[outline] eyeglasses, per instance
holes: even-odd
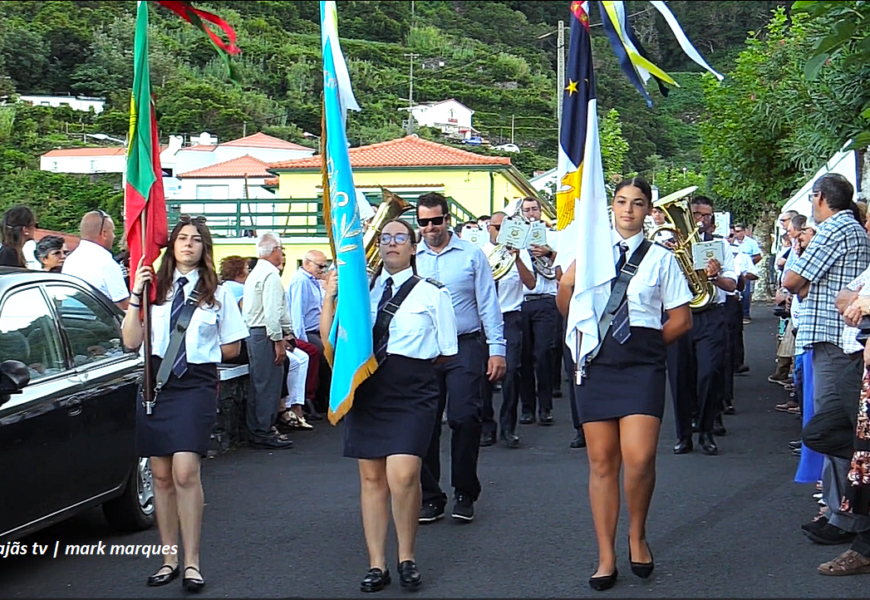
[[[323,270],[325,270],[329,267],[328,263],[321,264],[309,259],[307,259],[311,264],[315,265],[318,269]]]
[[[49,251],[49,256],[59,257],[60,256],[67,256],[70,252],[67,250],[54,250],[50,252]]]
[[[704,214],[696,212],[692,212],[693,216],[696,219],[711,219],[713,218],[713,214]]]
[[[428,218],[422,218],[418,217],[417,222],[420,227],[426,227],[431,224],[437,226],[442,225],[447,217],[447,215],[436,216],[438,217]]]
[[[178,222],[186,225],[190,224],[197,225],[205,225],[207,219],[203,216],[197,216],[193,217],[189,215],[184,214],[179,216]]]
[[[388,245],[394,241],[398,245],[403,245],[407,243],[410,238],[409,234],[405,233],[390,234],[388,233],[382,233],[380,236],[380,243],[383,245]]]

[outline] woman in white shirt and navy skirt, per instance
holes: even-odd
[[[629,559],[632,572],[642,578],[649,578],[654,568],[653,556],[646,539],[646,521],[654,488],[656,450],[665,401],[666,347],[691,329],[690,301],[692,296],[688,283],[672,252],[654,243],[648,250],[627,288],[629,335],[626,340],[623,330],[614,337],[615,321],[605,336],[597,356],[588,364],[581,384],[575,386],[577,408],[585,435],[590,466],[589,493],[599,550],[599,565],[589,582],[592,588],[599,591],[613,587],[617,577],[615,542],[620,501],[619,470],[624,467],[624,486],[630,520],[629,537]],[[651,188],[641,177],[622,181],[616,188],[612,204],[614,223],[612,234],[614,265],[619,264],[623,252],[627,263],[644,238],[644,218],[651,213]],[[575,267],[572,263],[561,279],[557,301],[563,314],[567,314],[573,292]],[[662,312],[667,312],[667,322],[662,326]]]
[[[416,589],[423,583],[415,561],[414,549],[421,503],[420,470],[436,423],[439,388],[435,367],[436,360],[458,354],[455,316],[450,295],[444,286],[432,280],[423,279],[418,281],[397,310],[384,337],[374,341],[375,355],[379,363],[377,370],[357,388],[351,408],[344,419],[344,456],[358,459],[361,485],[361,510],[371,567],[360,585],[362,592],[377,592],[392,581],[384,552],[392,497],[393,518],[398,540],[398,571],[402,588]],[[416,236],[412,226],[400,220],[385,223],[379,238],[382,271],[378,274],[370,293],[371,311],[374,324],[382,307],[415,277]],[[337,271],[329,273],[321,322],[321,335],[327,340],[333,322],[338,282]]]
[[[219,285],[213,258],[211,237],[203,219],[183,216],[171,233],[168,246],[155,277],[152,267],[139,263],[132,296],[123,326],[123,340],[126,347],[136,350],[142,345],[144,335],[140,312],[143,288],[147,281],[156,284],[156,301],[151,307],[151,357],[151,374],[155,380],[170,343],[172,328],[185,301],[196,288],[198,300],[167,380],[154,402],[152,414],[146,414],[140,394],[136,417],[136,445],[139,456],[149,457],[154,486],[154,503],[162,544],[177,550],[164,555],[162,567],[148,578],[148,586],[166,585],[183,573],[182,584],[187,591],[198,592],[205,584],[200,569],[200,534],[204,501],[200,473],[201,458],[206,456],[216,417],[218,390],[217,364],[235,357],[247,332],[237,305],[230,291]],[[184,549],[184,567],[180,570],[177,549],[179,525]]]

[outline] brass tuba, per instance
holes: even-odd
[[[363,238],[368,276],[371,281],[381,264],[381,259],[378,246],[378,239],[386,223],[399,217],[403,214],[414,209],[414,206],[386,188],[382,188],[382,201],[368,226]]]
[[[673,193],[658,200],[652,205],[665,213],[667,224],[655,227],[646,237],[654,241],[658,233],[667,231],[673,235],[675,247],[673,251],[679,265],[687,279],[693,295],[690,305],[694,310],[708,307],[717,300],[718,291],[715,285],[709,281],[704,271],[694,271],[694,259],[691,245],[701,241],[686,197],[695,191],[698,186],[692,186]]]
[[[508,274],[515,264],[516,256],[509,251],[509,247],[504,244],[497,244],[487,256],[489,265],[492,271],[493,279],[498,281]]]

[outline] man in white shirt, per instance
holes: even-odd
[[[279,271],[284,262],[282,242],[276,233],[268,231],[261,234],[257,240],[258,262],[245,281],[243,300],[243,316],[249,331],[247,342],[250,370],[250,380],[246,411],[246,420],[249,438],[248,442],[252,447],[270,449],[292,448],[293,442],[283,434],[278,434],[272,430],[277,416],[277,401],[281,396],[288,342],[293,339],[291,319]]]
[[[504,333],[506,344],[506,372],[502,385],[502,402],[499,419],[500,427],[500,438],[508,448],[518,448],[520,440],[516,432],[523,336],[521,311],[526,288],[530,290],[535,287],[535,277],[521,260],[517,259],[511,269],[500,279],[496,281],[496,289],[504,323]],[[492,400],[492,383],[487,381],[487,388],[484,399],[481,446],[488,446],[496,443],[497,431]],[[503,220],[508,216],[503,212],[497,212],[488,219],[489,241],[483,245],[482,250],[488,257],[496,246],[496,242]],[[519,251],[510,250],[516,259]]]
[[[747,236],[745,225],[737,223],[732,227],[735,238],[735,242],[740,252],[749,256],[754,264],[758,264],[761,259],[761,250],[757,241],[751,237]],[[747,282],[746,287],[742,294],[743,319],[745,324],[751,322],[750,310],[751,304],[751,297],[754,290],[754,286],[753,282]]]
[[[81,240],[77,248],[67,256],[62,268],[62,273],[78,277],[90,284],[122,309],[127,310],[129,293],[121,267],[114,259],[110,251],[115,240],[115,226],[111,216],[101,210],[85,213],[80,224],[80,234]]]

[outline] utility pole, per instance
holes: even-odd
[[[564,25],[564,21],[560,20],[558,23],[557,48],[557,112],[558,134],[560,140],[561,138],[562,114],[563,106],[563,98],[565,83],[565,54]]]
[[[243,123],[243,136],[241,137],[247,137],[246,131],[247,129],[247,123],[245,120]]]
[[[414,60],[421,55],[412,53],[406,53],[402,56],[410,58],[409,90],[408,100],[409,102],[408,119],[408,135],[412,135],[414,126],[413,123],[413,117],[411,109],[413,106],[413,88],[414,66]]]
[[[516,115],[512,114],[511,119],[511,133],[510,142],[514,144],[515,130],[515,116]]]

